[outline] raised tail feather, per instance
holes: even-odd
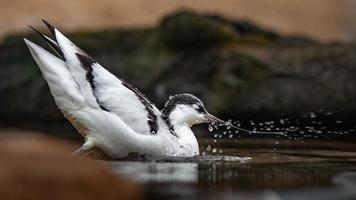
[[[30,51],[33,57],[40,69],[48,85],[58,107],[64,115],[84,137],[87,133],[87,129],[77,122],[75,118],[72,115],[75,111],[86,107],[87,106],[79,90],[78,86],[69,72],[66,67],[64,61],[58,58],[41,47],[30,41],[26,39],[24,40]]]
[[[45,40],[45,41],[64,62],[66,67],[79,87],[79,91],[88,105],[93,108],[100,108],[105,110],[98,102],[93,92],[93,85],[90,78],[92,75],[90,69],[86,69],[81,63],[78,56],[84,56],[93,60],[93,64],[95,61],[83,51],[75,45],[47,21],[42,19],[43,22],[49,30],[53,38],[53,39],[43,34],[36,29],[31,26],[28,26],[34,31]]]

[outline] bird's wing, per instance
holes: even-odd
[[[129,127],[137,133],[146,134],[156,134],[158,129],[158,116],[160,112],[153,103],[150,102],[139,90],[122,80],[116,77],[73,43],[54,27],[47,22],[45,22],[53,35],[54,33],[54,40],[49,40],[49,44],[56,51],[58,55],[63,56],[66,67],[79,87],[79,90],[87,105],[95,109],[101,109],[113,113],[123,120]]]
[[[155,135],[145,135],[139,134],[134,131],[117,115],[99,108],[94,108],[88,105],[80,90],[79,86],[67,68],[65,62],[27,39],[24,40],[39,67],[48,85],[58,107],[65,115],[66,117],[86,139],[86,144],[93,143],[94,147],[98,147],[111,157],[118,157],[125,156],[130,152],[134,152],[145,153],[155,155],[162,155],[165,151],[161,138]]]

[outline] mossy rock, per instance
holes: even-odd
[[[239,36],[249,38],[265,38],[265,40],[272,40],[270,41],[276,40],[282,38],[282,36],[275,32],[256,25],[248,21],[244,20],[231,20],[223,17],[219,15],[203,15],[203,16],[220,24],[223,24],[231,26],[239,35]]]
[[[187,10],[183,10],[168,16],[163,19],[160,26],[162,38],[168,47],[177,50],[190,50],[203,49],[213,47],[217,47],[229,44],[235,42],[238,38],[232,27],[226,24],[222,24],[210,19]]]

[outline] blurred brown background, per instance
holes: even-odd
[[[255,0],[221,0],[217,1],[199,0],[149,0],[104,0],[100,1],[92,0],[19,0],[0,0],[0,38],[3,38],[6,34],[14,32],[23,32],[28,30],[26,25],[29,24],[33,25],[38,23],[41,18],[48,19],[58,26],[68,31],[82,29],[95,30],[117,26],[153,26],[157,24],[162,16],[167,14],[179,8],[189,8],[198,11],[218,13],[226,16],[230,18],[245,18],[265,27],[286,34],[295,34],[309,36],[315,39],[326,42],[336,40],[345,41],[347,42],[355,39],[356,28],[355,27],[356,12],[352,12],[356,9],[356,1],[350,0]]]

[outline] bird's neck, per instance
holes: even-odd
[[[186,134],[193,135],[193,133],[191,129],[191,125],[185,122],[181,122],[176,120],[171,120],[171,126],[176,135],[180,138],[183,136],[188,135]]]
[[[174,116],[174,114],[169,114],[171,115],[162,115],[162,119],[166,122],[171,133],[171,134],[176,136],[179,138],[187,134],[195,136],[194,135],[192,131],[191,128],[192,125],[184,120],[178,117]]]
[[[186,133],[190,133],[192,132],[190,128],[191,128],[191,126],[185,122],[182,121],[178,119],[172,119],[172,117],[168,115],[162,115],[162,118],[163,120],[166,124],[167,125],[170,132],[170,133],[178,138],[179,138]]]
[[[180,140],[188,143],[192,142],[195,143],[197,142],[196,138],[192,130],[191,131],[192,124],[178,120],[171,120],[171,124],[175,133]]]
[[[185,149],[191,153],[194,153],[191,155],[195,155],[199,154],[199,146],[196,138],[192,130],[191,129],[192,125],[179,118],[176,117],[172,119],[172,116],[163,115],[162,117],[168,126],[170,133],[178,139],[180,148]]]
[[[194,155],[198,155],[199,153],[199,147],[198,142],[192,130],[191,129],[191,125],[187,124],[188,123],[172,122],[175,134],[177,135],[179,142],[180,147],[189,151],[189,152],[193,152]]]
[[[163,113],[162,117],[165,121],[168,126],[171,133],[179,138],[180,138],[187,135],[192,135],[195,139],[195,137],[191,129],[192,125],[193,125],[187,118],[179,109],[172,108],[167,111],[168,110],[164,110]]]

